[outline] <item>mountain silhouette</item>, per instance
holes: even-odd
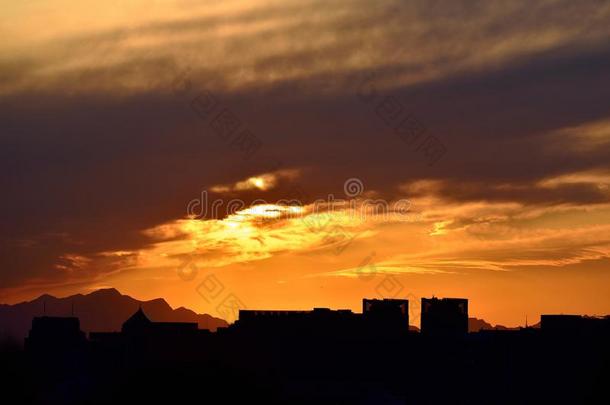
[[[481,330],[519,330],[521,327],[508,327],[501,325],[493,325],[489,323],[482,319],[479,319],[471,316],[468,320],[468,332],[477,332]],[[540,328],[539,323],[529,326],[536,328]]]
[[[495,326],[485,321],[485,320],[472,317],[468,318],[468,332],[477,332],[481,330],[489,330],[498,329],[503,330],[510,329],[512,328],[507,328],[501,325]]]
[[[30,328],[33,317],[45,314],[51,316],[69,316],[73,314],[80,319],[81,329],[85,332],[103,332],[120,331],[123,322],[127,319],[141,306],[151,320],[159,322],[197,322],[200,329],[208,329],[214,331],[218,328],[228,326],[227,322],[207,314],[198,314],[191,310],[183,307],[172,309],[164,299],[160,298],[147,301],[141,301],[122,294],[116,289],[110,288],[98,290],[86,295],[79,294],[63,298],[59,298],[45,294],[31,301],[19,303],[14,305],[0,304],[0,338],[11,338],[22,342]]]
[[[477,332],[481,330],[519,330],[521,327],[508,327],[501,325],[494,325],[482,319],[471,317],[468,320],[468,332]],[[416,332],[420,332],[420,328],[413,325],[409,325],[409,330]],[[532,327],[539,327],[539,324],[537,324]]]

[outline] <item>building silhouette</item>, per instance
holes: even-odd
[[[189,358],[192,354],[197,352],[199,346],[205,342],[205,336],[209,336],[211,332],[207,330],[200,330],[197,323],[183,322],[152,322],[140,308],[124,322],[120,332],[91,332],[88,337],[98,353],[105,353],[109,359],[115,356],[114,362],[121,363],[139,365],[143,366],[157,362],[181,361]],[[122,357],[116,358],[116,353],[121,353]]]
[[[512,330],[491,330],[468,333],[468,302],[465,298],[422,298],[421,333],[408,330],[409,301],[394,299],[363,299],[362,313],[324,308],[301,311],[275,310],[241,310],[235,323],[214,333],[198,329],[195,323],[152,321],[140,307],[123,324],[120,331],[91,333],[86,340],[77,318],[35,317],[25,343],[32,371],[27,382],[35,381],[39,390],[65,386],[71,388],[58,390],[59,400],[44,403],[110,403],[117,399],[143,402],[164,401],[181,403],[203,394],[208,403],[334,403],[357,404],[369,403],[434,404],[461,403],[479,404],[546,403],[610,403],[606,383],[609,373],[610,350],[607,343],[610,336],[610,317],[599,318],[574,315],[542,315],[540,328],[516,328]],[[85,390],[84,398],[76,388]],[[593,401],[602,395],[605,401]]]
[[[541,315],[541,330],[546,333],[551,334],[570,336],[581,334],[582,335],[606,335],[610,330],[610,316],[600,317],[593,317],[578,315],[551,314],[549,315]]]
[[[139,335],[143,334],[152,335],[178,335],[192,333],[198,331],[198,324],[189,322],[153,322],[146,316],[141,307],[123,323],[121,332],[125,335]]]
[[[272,336],[280,336],[303,339],[307,337],[312,339],[316,338],[321,339],[346,333],[356,333],[360,319],[360,314],[355,314],[350,310],[332,310],[328,308],[315,308],[309,311],[293,310],[240,310],[238,319],[229,332],[241,334]]]
[[[363,299],[363,316],[366,321],[373,324],[373,327],[389,329],[396,331],[408,330],[409,326],[409,304],[408,300],[394,299]]]
[[[439,298],[433,297],[431,298],[422,298],[421,303],[421,333],[431,336],[455,336],[466,335],[468,332],[468,300],[460,298]]]
[[[80,320],[76,317],[62,317],[42,316],[33,318],[31,330],[25,340],[24,344],[26,350],[36,352],[46,351],[44,352],[62,351],[80,348],[85,344],[86,340],[85,333],[80,330]]]
[[[340,335],[357,333],[362,335],[374,333],[381,334],[407,333],[409,327],[408,300],[388,299],[362,299],[363,312],[359,314],[348,310],[332,310],[328,308],[315,308],[311,310],[240,310],[238,320],[232,329],[242,331],[254,331],[258,333],[324,335]]]

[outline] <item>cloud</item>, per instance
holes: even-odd
[[[278,182],[282,179],[289,179],[293,180],[299,176],[299,170],[294,170],[284,169],[286,170],[281,170],[274,173],[266,173],[250,177],[244,180],[239,181],[233,184],[216,185],[211,187],[210,191],[220,194],[252,190],[257,190],[266,191],[275,188]]]
[[[189,66],[195,68],[198,83],[208,83],[215,76],[215,90],[224,91],[288,83],[323,76],[331,76],[337,79],[323,90],[336,94],[347,90],[340,80],[360,71],[385,71],[379,84],[385,88],[406,86],[439,79],[465,72],[479,71],[555,49],[574,49],[594,43],[601,43],[608,38],[609,8],[594,1],[581,2],[577,7],[567,1],[554,1],[533,5],[525,1],[480,3],[476,5],[466,2],[436,4],[420,1],[407,4],[394,0],[381,1],[374,5],[362,0],[351,2],[310,0],[305,2],[268,2],[253,4],[243,1],[188,10],[171,3],[152,7],[128,1],[134,9],[110,16],[79,9],[80,15],[99,31],[78,33],[64,15],[57,17],[53,35],[44,35],[45,29],[37,34],[46,40],[38,40],[30,53],[8,49],[6,71],[13,73],[8,92],[21,91],[27,88],[52,89],[69,87],[72,92],[86,91],[120,93],[146,91],[152,76],[166,90],[171,78],[159,77],[158,62],[184,69]],[[23,72],[10,68],[20,60],[38,60],[24,78]],[[24,23],[15,37],[26,41],[31,32]],[[50,18],[42,13],[38,18]]]
[[[96,11],[71,0],[46,10],[35,5],[10,5],[0,24],[7,40],[0,47],[0,125],[0,180],[3,196],[0,218],[0,283],[5,294],[27,284],[31,286],[104,284],[119,273],[167,271],[158,277],[169,277],[178,261],[190,252],[216,268],[291,260],[276,276],[287,280],[292,267],[304,273],[332,273],[354,268],[360,258],[354,253],[331,254],[338,243],[312,232],[275,205],[261,210],[274,221],[253,220],[262,212],[228,213],[193,223],[186,218],[187,204],[206,189],[222,200],[239,196],[247,206],[261,196],[272,205],[283,199],[299,199],[311,218],[310,204],[318,198],[342,198],[345,179],[358,177],[372,197],[393,201],[408,199],[420,217],[404,222],[371,216],[364,223],[344,222],[350,233],[361,235],[349,245],[360,253],[376,250],[383,271],[452,272],[568,266],[606,258],[604,216],[608,199],[608,129],[610,89],[608,46],[610,6],[593,1],[412,2],[358,0],[350,3],[331,1],[207,2],[199,7],[191,2],[123,2],[119,10],[107,5]],[[415,118],[448,149],[446,155],[432,167],[419,152],[402,141],[380,113],[380,101],[397,100],[403,115]],[[192,105],[193,99],[207,91],[260,141],[260,149],[248,158],[218,134]],[[376,100],[368,103],[358,97],[364,79],[370,77]],[[311,256],[320,262],[319,269],[305,269]],[[190,86],[187,92],[176,91],[178,78]]]

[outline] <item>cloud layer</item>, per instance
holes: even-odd
[[[177,302],[206,310],[196,296],[181,298],[186,285],[176,276],[176,268],[187,255],[226,276],[252,305],[312,306],[316,299],[338,306],[375,293],[375,283],[352,284],[360,263],[373,252],[378,273],[396,275],[407,290],[424,295],[436,290],[494,301],[483,293],[502,273],[514,274],[507,282],[526,290],[538,273],[558,286],[577,285],[576,297],[594,296],[595,285],[607,277],[599,268],[608,261],[608,211],[610,176],[610,6],[596,1],[482,1],[287,1],[165,2],[131,1],[107,4],[94,11],[76,1],[12,3],[0,19],[0,31],[6,39],[0,47],[0,182],[3,192],[0,235],[0,297],[9,303],[52,288],[70,292],[97,284],[125,284],[127,293],[146,294],[156,289]],[[259,198],[272,204],[285,198],[303,201],[306,218],[315,199],[346,198],[342,184],[351,177],[362,180],[366,191],[358,199],[410,200],[415,218],[406,222],[371,215],[363,221],[341,221],[345,212],[338,209],[329,216],[350,235],[357,235],[346,249],[335,256],[338,235],[312,232],[300,218],[273,217],[262,226],[245,213],[236,224],[236,217],[187,218],[187,204],[206,190],[212,200],[242,199],[247,207]],[[445,153],[431,166],[430,150],[413,146],[418,137],[437,140]],[[254,273],[267,290],[280,283],[289,293],[278,293],[268,302],[252,290]],[[490,320],[510,322],[501,304],[490,303]],[[320,280],[328,280],[346,293],[321,294]],[[589,311],[610,310],[607,298]],[[537,309],[547,308],[531,296],[527,302]],[[585,273],[591,282],[578,284]],[[175,287],[161,287],[171,279]]]

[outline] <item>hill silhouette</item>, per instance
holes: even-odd
[[[123,322],[127,319],[141,306],[152,320],[160,322],[197,322],[200,329],[208,329],[214,331],[219,327],[225,327],[229,324],[224,320],[207,314],[199,314],[189,309],[182,307],[172,309],[164,299],[160,298],[147,301],[141,301],[122,294],[115,288],[97,290],[87,295],[80,294],[59,298],[45,294],[33,300],[12,305],[0,304],[0,332],[2,339],[11,338],[22,342],[29,331],[33,316],[42,316],[44,311],[49,316],[70,316],[74,306],[74,315],[80,319],[81,329],[86,332],[104,332],[119,331]]]
[[[518,330],[520,327],[508,327],[501,325],[493,325],[485,321],[485,320],[473,317],[468,318],[468,332],[477,332],[481,330]]]
[[[520,330],[521,326],[512,327],[508,327],[503,325],[497,324],[498,325],[493,325],[489,323],[483,319],[481,319],[474,317],[470,317],[468,320],[468,332],[477,332],[483,330]],[[540,328],[540,321],[534,324],[530,324],[529,326],[536,329]]]

